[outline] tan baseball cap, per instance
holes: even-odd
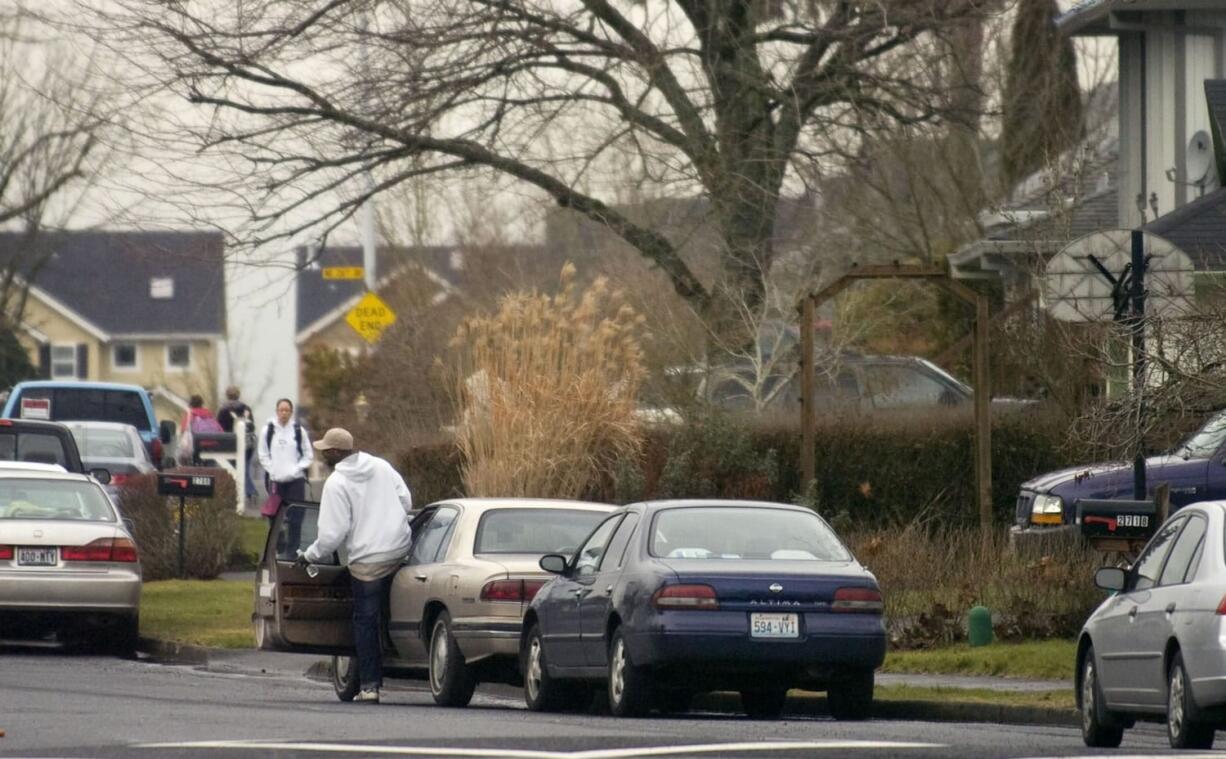
[[[354,440],[352,435],[346,430],[342,428],[330,428],[321,439],[313,442],[313,447],[318,450],[322,451],[329,450],[354,450]]]

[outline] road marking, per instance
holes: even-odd
[[[506,757],[513,759],[619,759],[639,757],[689,755],[728,752],[746,753],[751,752],[874,749],[917,749],[948,748],[946,744],[885,741],[785,741],[657,746],[565,752],[485,748],[456,748],[296,742],[280,742],[260,740],[233,740],[227,741],[171,742],[134,744],[133,748],[166,749],[253,749],[339,753],[381,754],[406,756],[471,757],[475,758]]]

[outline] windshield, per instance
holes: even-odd
[[[116,522],[116,516],[108,500],[99,487],[91,482],[8,478],[0,478],[0,519],[66,520]]]
[[[135,454],[131,439],[127,434],[120,430],[89,429],[78,427],[73,427],[72,432],[83,458],[134,458]]]
[[[1226,411],[1212,417],[1196,432],[1187,439],[1176,451],[1176,455],[1180,455],[1186,458],[1207,458],[1213,455],[1221,446],[1226,437]]]
[[[478,526],[473,554],[538,554],[557,553],[569,555],[575,551],[607,513],[599,511],[553,509],[508,508],[490,510],[483,515]]]
[[[674,559],[789,560],[827,561],[848,561],[851,557],[830,528],[814,514],[789,510],[754,507],[684,507],[660,511],[655,520],[651,548],[652,556]]]
[[[20,398],[50,399],[50,418],[55,421],[104,421],[131,424],[138,429],[151,430],[151,422],[140,394],[134,391],[85,388],[26,388]]]
[[[0,460],[7,460],[59,465],[67,468],[69,464],[64,449],[64,443],[57,435],[46,433],[22,432],[16,433],[0,431]]]

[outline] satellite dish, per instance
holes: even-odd
[[[1089,234],[1071,242],[1047,263],[1042,279],[1042,301],[1051,316],[1062,321],[1079,322],[1111,321],[1114,314],[1111,283],[1090,260],[1091,255],[1118,280],[1131,261],[1131,230],[1116,229]],[[1193,267],[1190,258],[1181,250],[1165,239],[1150,233],[1143,233],[1145,255],[1149,260],[1146,272],[1146,316],[1177,316],[1188,311],[1193,290]]]
[[[1212,141],[1210,135],[1204,130],[1199,130],[1191,137],[1186,152],[1185,176],[1187,183],[1204,187],[1209,181],[1214,159]]]

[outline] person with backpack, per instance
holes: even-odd
[[[199,465],[200,463],[195,454],[194,445],[195,433],[219,433],[223,432],[222,428],[211,412],[205,407],[203,397],[197,394],[190,397],[188,410],[183,419],[182,430],[179,440],[177,455],[178,462],[183,466]]]
[[[271,495],[274,491],[283,500],[307,500],[307,483],[306,474],[313,460],[312,446],[306,431],[294,417],[294,407],[291,400],[283,398],[276,402],[276,414],[268,420],[258,436],[258,457],[265,473],[265,483]]]
[[[254,454],[256,445],[256,430],[252,411],[250,407],[240,400],[240,391],[237,386],[231,385],[225,391],[227,402],[220,407],[217,414],[217,420],[223,430],[228,433],[233,433],[236,420],[243,420],[246,425],[246,441],[245,492],[248,499],[254,498],[257,492],[251,476],[251,459]]]

